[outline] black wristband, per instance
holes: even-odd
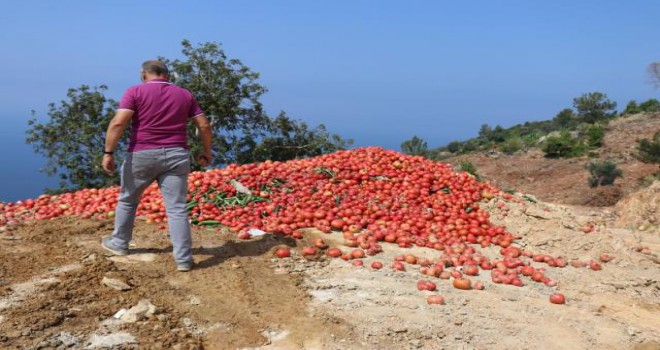
[[[113,155],[114,152],[110,151],[104,151],[104,154],[109,155]]]

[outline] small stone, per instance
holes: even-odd
[[[158,255],[153,253],[140,253],[136,254],[132,254],[124,256],[113,256],[108,259],[112,261],[118,263],[126,264],[147,263],[155,261]]]
[[[132,287],[124,282],[118,279],[106,277],[103,277],[102,281],[101,281],[103,285],[107,286],[120,291],[124,291],[132,289]]]
[[[181,321],[183,325],[187,328],[190,328],[195,325],[194,324],[190,318],[183,318]]]
[[[138,344],[134,336],[128,333],[122,332],[105,335],[93,334],[89,340],[87,348],[89,349],[104,348],[102,349],[124,347],[129,344]]]
[[[147,299],[141,299],[137,305],[131,308],[124,313],[121,317],[122,322],[134,323],[148,317],[152,316],[156,312],[156,307]]]
[[[67,347],[71,347],[78,344],[79,340],[74,336],[70,333],[66,332],[62,332],[58,337],[57,340],[58,342]]]
[[[169,320],[170,318],[170,316],[166,314],[159,314],[156,316],[158,320],[164,322]]]
[[[85,263],[86,262],[92,262],[96,261],[98,257],[96,253],[92,253],[84,257],[81,261]]]
[[[201,300],[198,296],[192,295],[189,296],[189,301],[191,305],[199,305],[201,304]]]

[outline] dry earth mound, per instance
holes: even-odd
[[[660,221],[660,181],[656,181],[650,186],[628,196],[622,199],[616,206],[619,217],[615,224],[622,227],[629,227],[638,228],[644,230],[653,230],[659,233]]]

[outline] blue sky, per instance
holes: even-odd
[[[24,133],[32,108],[43,119],[48,103],[62,100],[71,86],[107,84],[109,97],[118,99],[127,87],[138,82],[139,63],[157,56],[180,59],[180,41],[186,37],[194,43],[219,41],[228,55],[239,60],[261,75],[260,82],[270,90],[262,99],[268,113],[275,115],[281,110],[312,125],[324,123],[329,130],[356,141],[356,146],[377,145],[397,150],[401,142],[418,134],[432,147],[475,136],[481,124],[510,126],[523,121],[549,119],[583,92],[602,91],[622,107],[631,99],[657,98],[659,94],[646,80],[645,66],[660,59],[658,42],[660,1],[479,1],[461,2],[433,1],[274,1],[37,1],[2,1],[0,9],[1,122],[0,153],[6,164],[0,174],[0,201],[34,197],[57,182],[37,172],[44,162],[24,142]]]

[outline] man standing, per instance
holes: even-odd
[[[203,154],[196,160],[203,166],[208,166],[211,160],[212,133],[208,120],[190,92],[171,83],[167,67],[163,62],[151,60],[143,63],[141,73],[142,84],[131,87],[124,94],[120,102],[118,111],[108,126],[105,143],[105,149],[102,167],[108,173],[115,172],[116,166],[113,155],[123,132],[130,121],[131,125],[130,139],[126,158],[120,170],[121,184],[115,219],[115,226],[112,236],[103,238],[101,246],[117,255],[127,255],[129,243],[131,240],[137,206],[142,192],[156,179],[162,194],[168,218],[169,232],[178,271],[189,271],[193,265],[191,232],[186,209],[187,193],[187,178],[190,171],[190,156],[187,144],[187,123],[192,119],[198,129],[203,145]]]

